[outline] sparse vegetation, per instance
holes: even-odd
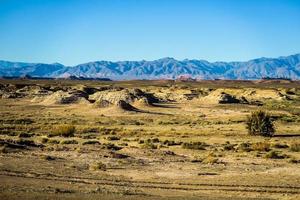
[[[98,170],[106,171],[107,169],[107,168],[106,164],[105,164],[101,162],[98,162],[91,164],[89,167],[90,170],[95,170],[93,171]]]
[[[270,143],[266,142],[257,142],[259,143],[255,143],[251,145],[252,149],[255,151],[270,151],[270,145],[271,147]]]
[[[148,189],[140,186],[151,185],[157,186],[160,194],[170,191],[159,187],[170,187],[187,188],[183,194],[190,194],[189,188],[201,188],[194,183],[205,183],[213,185],[208,187],[218,191],[220,183],[230,190],[238,187],[239,191],[228,191],[233,196],[237,194],[248,196],[248,188],[257,197],[262,189],[267,194],[275,190],[271,197],[282,197],[282,192],[293,192],[299,178],[298,174],[300,145],[298,141],[300,129],[298,118],[300,102],[300,92],[291,92],[292,98],[285,101],[285,87],[299,87],[294,82],[286,84],[276,83],[270,84],[250,81],[246,83],[221,81],[217,84],[213,81],[206,82],[174,82],[166,80],[154,82],[138,81],[98,82],[75,81],[58,80],[54,81],[44,80],[35,80],[29,83],[33,85],[38,83],[50,93],[42,94],[29,93],[24,99],[20,98],[16,101],[0,98],[0,151],[1,175],[5,178],[6,174],[20,175],[20,177],[10,176],[7,180],[14,182],[18,179],[22,188],[14,187],[9,191],[37,191],[36,186],[46,194],[57,191],[52,187],[65,187],[81,197],[81,192],[86,192],[86,195],[100,195],[121,194],[120,190],[128,188],[142,198],[148,198]],[[94,107],[94,101],[75,103],[50,105],[40,101],[36,102],[31,100],[39,99],[59,91],[66,95],[79,95],[87,98],[94,94],[86,93],[82,87],[93,87],[92,91],[106,93],[100,97],[112,100],[122,98],[139,111],[122,110],[111,102],[107,107]],[[270,114],[266,113],[271,121],[276,120],[276,137],[252,137],[245,128],[246,117],[249,113],[266,108]],[[159,102],[151,104],[142,103],[135,99],[136,94],[132,92],[137,86],[143,92],[159,98]],[[220,104],[216,101],[223,92],[245,102]],[[256,182],[258,174],[262,184],[257,187]],[[261,135],[258,131],[265,130],[257,127],[255,135]],[[30,184],[22,177],[30,177]],[[10,187],[0,183],[2,189]],[[54,179],[59,179],[59,184],[55,184]],[[60,188],[57,193],[64,193]],[[35,188],[30,186],[36,182]],[[2,87],[0,82],[0,96]],[[278,88],[279,84],[284,89]],[[284,177],[279,183],[280,177]],[[151,192],[157,188],[151,188]]]
[[[209,145],[204,142],[192,142],[186,143],[186,142],[182,144],[182,148],[186,149],[201,150],[205,150]]]
[[[288,156],[284,154],[282,154],[277,151],[272,151],[268,152],[265,156],[265,158],[274,159],[281,159],[288,158]]]
[[[111,136],[107,136],[106,139],[112,141],[120,140],[120,137],[113,135]]]
[[[247,118],[246,125],[247,130],[248,128],[248,133],[251,135],[258,135],[268,137],[273,136],[275,132],[275,127],[272,120],[270,115],[269,114],[265,112],[260,110],[261,111],[256,111],[252,112],[250,116]]]
[[[20,133],[19,136],[21,138],[28,138],[34,136],[34,134],[28,133]]]
[[[81,144],[84,145],[92,145],[99,144],[101,143],[97,140],[89,140],[85,141]]]
[[[47,136],[52,137],[56,136],[69,137],[73,137],[76,130],[75,126],[71,125],[58,125],[60,126],[55,126],[52,132]]]
[[[60,141],[60,144],[78,144],[78,141],[76,140],[64,140]]]
[[[291,144],[290,147],[290,151],[296,152],[300,152],[300,143],[295,142]]]

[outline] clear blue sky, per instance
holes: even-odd
[[[211,61],[242,61],[259,57],[274,57],[300,53],[300,0],[0,0],[0,60],[53,63],[58,62],[68,65],[73,65],[90,61],[103,60],[152,60],[164,57],[173,57],[177,59],[205,59]]]

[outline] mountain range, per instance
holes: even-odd
[[[186,59],[181,61],[168,57],[152,61],[120,61],[116,62],[106,61],[99,61],[86,63],[73,66],[67,66],[57,63],[50,64],[38,63],[11,62],[9,61],[0,61],[0,77],[20,77],[28,75],[34,77],[66,78],[72,76],[88,78],[107,78],[115,80],[144,79],[175,79],[183,75],[198,79],[240,79],[244,80],[259,79],[263,77],[280,78],[300,79],[300,54],[296,54],[290,56],[275,58],[260,58],[251,60],[244,62],[210,62],[203,60],[192,60]]]

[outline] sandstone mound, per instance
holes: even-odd
[[[203,102],[210,103],[230,103],[257,104],[256,102],[262,102],[266,100],[273,100],[278,101],[287,100],[291,99],[289,95],[283,93],[276,89],[264,89],[249,88],[245,89],[217,89],[209,93],[207,96],[200,98]]]
[[[108,90],[110,91],[103,91],[97,92],[94,94],[89,96],[89,99],[95,101],[95,102],[102,101],[107,101],[113,104],[117,104],[120,100],[122,100],[128,103],[130,103],[134,101],[134,95],[130,93],[129,92],[128,90],[116,91],[112,91]]]
[[[37,85],[29,85],[19,84],[13,85],[9,84],[11,85],[7,85],[1,88],[0,95],[3,98],[17,98],[32,97],[46,95],[50,93],[51,92],[47,90],[42,87],[43,86]]]
[[[152,94],[146,93],[138,89],[130,89],[132,90],[127,89],[124,89],[120,90],[108,90],[96,92],[95,94],[89,96],[89,100],[95,102],[95,104],[102,103],[100,102],[106,101],[113,105],[117,105],[120,101],[123,101],[130,104],[131,103],[135,102],[141,99],[146,99],[149,105],[155,102],[159,102],[158,101]]]
[[[237,103],[241,103],[241,100],[239,99],[234,95],[229,94],[225,92],[219,90],[215,90],[208,95],[202,98],[205,102],[209,103],[218,104],[224,104]],[[244,98],[243,101],[246,101]]]
[[[217,98],[218,103],[221,104],[225,104],[236,103],[240,103],[240,100],[236,98],[236,97],[229,94],[223,92],[223,93],[220,94]]]
[[[98,100],[100,101],[96,101],[93,105],[94,107],[99,108],[103,108],[110,107],[112,105],[109,101],[105,100]]]
[[[85,103],[89,103],[89,102],[85,93],[83,93],[76,91],[71,92],[57,91],[50,95],[45,97],[43,101],[42,99],[41,103],[48,105],[55,104],[72,104]]]
[[[150,101],[146,98],[142,98],[140,99],[136,101],[135,101],[134,105],[138,107],[146,107],[153,106],[153,103],[149,102]]]
[[[245,96],[247,99],[256,100],[275,100],[279,101],[284,100],[288,100],[289,98],[289,96],[285,94],[283,94],[279,91],[275,89],[246,89],[241,95]]]

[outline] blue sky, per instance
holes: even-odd
[[[173,57],[177,59],[205,59],[209,61],[242,61],[260,57],[274,57],[300,53],[300,0],[0,0],[0,60],[52,63],[59,62],[69,66],[90,61],[103,60],[152,60],[164,57]]]

